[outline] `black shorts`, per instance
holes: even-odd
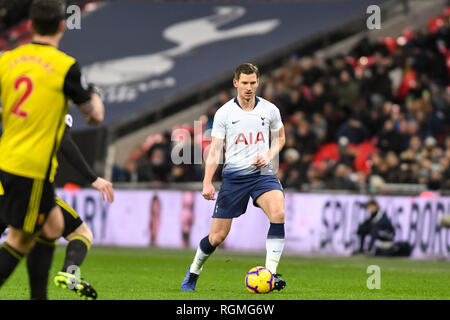
[[[61,199],[59,197],[55,196],[55,201],[58,206],[61,207],[64,219],[64,228],[63,235],[61,235],[65,238],[70,234],[76,230],[83,222],[82,220],[74,209]]]
[[[70,234],[76,230],[83,222],[75,210],[62,200],[55,195],[55,201],[57,205],[61,207],[64,219],[64,226],[63,237],[66,238]],[[0,223],[0,237],[5,231],[8,225]]]
[[[53,184],[47,180],[35,179],[19,176],[0,170],[0,180],[1,186],[0,203],[0,224],[9,225],[17,229],[23,230],[28,233],[34,233],[41,229],[49,214],[55,205]]]

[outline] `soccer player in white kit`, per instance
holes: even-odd
[[[260,207],[267,216],[270,222],[266,243],[266,267],[274,275],[275,283],[273,289],[280,290],[284,288],[286,283],[277,272],[277,268],[284,246],[284,223],[285,219],[284,198],[284,192],[280,182],[275,175],[275,170],[271,162],[279,153],[285,142],[284,128],[278,108],[274,104],[255,95],[259,84],[259,72],[257,67],[249,63],[238,65],[235,71],[233,83],[237,90],[237,96],[226,103],[216,112],[211,133],[212,139],[208,156],[206,163],[202,195],[206,200],[215,200],[215,189],[212,183],[212,178],[220,162],[222,149],[225,141],[225,160],[222,175],[222,183],[214,209],[210,233],[201,240],[194,259],[187,272],[181,286],[181,290],[190,291],[194,290],[203,265],[218,245],[224,241],[230,230],[233,219],[245,213],[250,196],[254,205]]]

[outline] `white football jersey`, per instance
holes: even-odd
[[[225,139],[225,159],[223,172],[228,172],[239,175],[249,174],[263,171],[268,174],[273,173],[272,164],[263,169],[259,169],[254,164],[256,155],[263,155],[268,152],[270,144],[270,132],[278,132],[283,126],[279,109],[272,103],[260,97],[256,97],[256,103],[254,108],[248,112],[244,111],[239,105],[237,98],[232,99],[219,108],[215,115],[211,135],[220,139]]]

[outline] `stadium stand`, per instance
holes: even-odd
[[[0,51],[4,51],[26,43],[30,42],[32,35],[30,22],[28,18],[28,13],[32,0],[16,0],[12,1],[8,0],[0,0]],[[71,0],[67,1],[67,6],[74,5],[79,6],[83,12],[95,10],[100,2],[96,0]]]
[[[363,38],[344,54],[339,54],[331,58],[320,59],[311,51],[306,57],[303,52],[293,51],[290,58],[280,67],[264,75],[260,95],[278,105],[283,114],[287,135],[287,144],[281,155],[278,176],[285,187],[305,191],[318,191],[328,189],[367,192],[393,185],[392,189],[408,190],[412,188],[437,190],[450,188],[450,153],[449,118],[450,90],[448,79],[450,71],[449,28],[450,7],[446,7],[440,15],[430,18],[423,30],[412,26],[405,29],[400,36],[386,36],[376,41]],[[194,135],[194,126],[181,123],[171,129],[150,135],[137,145],[125,160],[113,166],[112,177],[115,182],[153,182],[165,184],[202,180],[202,165],[174,165],[170,160],[172,133],[177,130],[189,132],[193,140],[192,154],[205,151],[209,143],[202,140],[202,134]],[[25,17],[30,0],[7,1],[1,0],[0,51],[5,50],[30,41],[31,36],[29,22]],[[223,90],[214,100],[207,112],[198,117],[204,133],[211,128],[213,116],[218,107],[230,98],[234,91]],[[84,12],[95,10],[103,1],[73,0],[68,3],[80,5]],[[104,145],[106,132],[99,139]],[[83,133],[76,140],[81,143]]]
[[[450,98],[449,76],[450,72],[450,7],[446,7],[440,15],[430,19],[424,30],[412,27],[405,28],[401,36],[395,37],[384,37],[377,42],[364,38],[346,54],[320,61],[312,56],[301,57],[296,53],[280,68],[264,76],[260,95],[278,105],[284,118],[287,136],[287,143],[281,155],[278,177],[286,187],[307,191],[329,189],[365,192],[393,184],[406,190],[411,183],[433,190],[449,189],[450,185],[450,114],[449,110]],[[161,134],[151,135],[131,153],[123,167],[114,166],[114,181],[156,181],[164,183],[183,181],[201,181],[201,167],[185,165],[170,165],[170,137],[173,132],[167,131]],[[232,91],[225,90],[220,93],[217,103],[210,107],[199,119],[205,132],[211,127],[214,114],[218,107],[231,97]],[[203,150],[208,146],[199,136],[193,136],[194,147]],[[173,130],[185,129],[193,134],[194,128],[188,125],[180,125]]]

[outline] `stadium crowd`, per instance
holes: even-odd
[[[446,8],[441,16],[431,19],[424,30],[405,29],[401,36],[395,38],[387,37],[374,42],[364,38],[346,55],[341,55],[321,61],[311,56],[303,57],[293,54],[284,65],[275,71],[262,76],[259,95],[280,107],[286,131],[286,144],[280,155],[280,166],[277,174],[284,187],[313,190],[322,189],[343,189],[364,191],[373,186],[380,186],[385,183],[421,183],[434,190],[450,187],[450,88],[449,84],[450,64],[450,8]],[[202,165],[174,165],[171,160],[172,145],[171,132],[148,137],[145,142],[133,151],[124,165],[114,169],[114,181],[140,181],[171,182],[202,181]],[[213,106],[200,118],[206,138],[217,109],[232,97],[233,91],[220,93],[218,104]],[[200,137],[191,135],[191,153],[202,152],[209,143]],[[183,125],[175,129],[183,128],[193,133],[193,126]]]
[[[29,18],[29,9],[33,0],[0,0],[0,51],[4,51],[9,50],[23,44],[30,42],[32,38],[31,24]],[[89,4],[91,4],[91,11],[94,3],[95,4],[101,1],[99,0],[67,0],[66,2],[67,6],[76,5],[80,7],[82,12],[84,12]]]

